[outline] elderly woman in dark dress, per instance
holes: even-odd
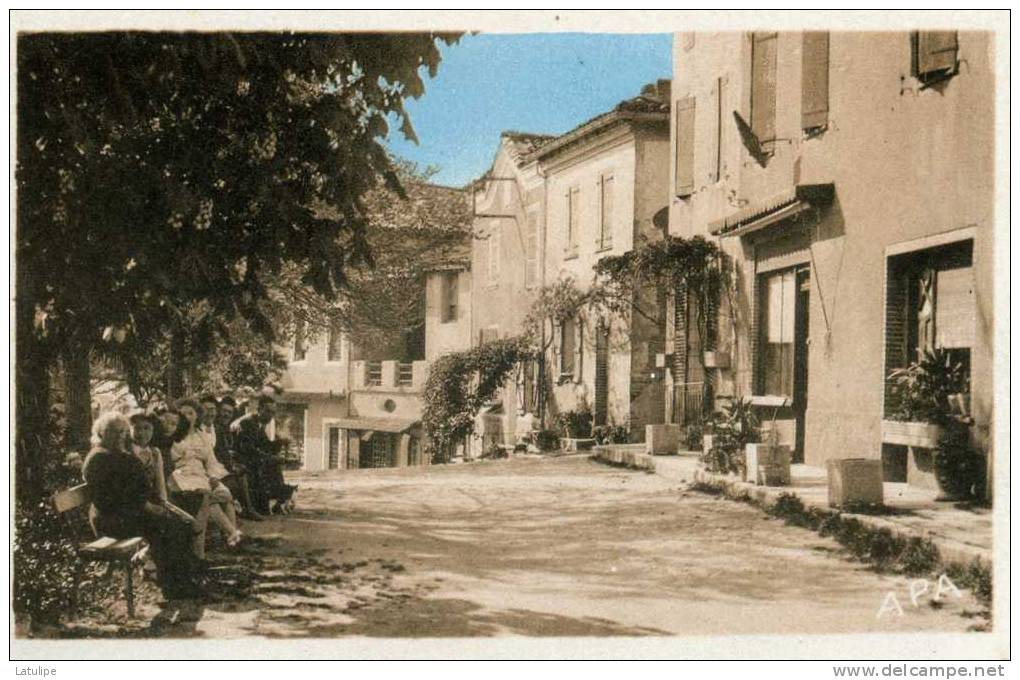
[[[119,539],[142,535],[148,543],[157,571],[157,580],[167,600],[196,597],[200,593],[194,579],[198,564],[191,549],[193,529],[190,523],[171,512],[166,506],[153,502],[152,476],[146,467],[130,450],[128,444],[129,422],[122,414],[111,412],[98,417],[93,429],[93,446],[84,463],[83,474],[91,495],[90,519],[97,533]]]

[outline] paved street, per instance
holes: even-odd
[[[444,467],[376,470],[299,476],[298,513],[248,527],[254,535],[239,560],[257,574],[246,598],[209,605],[189,624],[176,623],[160,634],[224,636],[415,636],[741,634],[889,631],[963,631],[975,624],[978,607],[969,596],[932,607],[924,597],[917,608],[911,605],[907,578],[878,574],[842,556],[836,543],[805,530],[788,527],[753,508],[680,489],[660,477],[602,466],[582,457],[485,462]],[[887,592],[894,591],[905,613],[875,617]]]

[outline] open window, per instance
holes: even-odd
[[[974,344],[976,324],[976,307],[973,262],[973,241],[969,239],[945,245],[904,253],[889,258],[887,264],[885,345],[886,355],[885,413],[887,417],[897,409],[896,395],[891,374],[917,360],[923,351],[939,348],[947,350],[953,362],[962,366],[966,376],[970,376],[971,350]]]

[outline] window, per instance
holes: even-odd
[[[599,191],[599,223],[597,247],[599,250],[612,248],[613,233],[612,220],[613,220],[614,184],[613,175],[600,175],[598,187]]]
[[[298,362],[305,360],[307,352],[306,340],[305,323],[304,319],[297,319],[295,322],[293,352],[292,361]]]
[[[379,361],[367,361],[365,368],[365,386],[382,386],[382,363]]]
[[[950,77],[957,72],[958,37],[956,31],[918,31],[911,34],[912,75],[925,84],[930,84]]]
[[[501,233],[498,227],[493,227],[490,231],[488,237],[488,284],[493,285],[498,284],[500,276],[500,264],[501,250],[500,245]]]
[[[413,383],[413,363],[409,362],[398,363],[397,382],[397,386],[411,386]]]
[[[578,187],[572,187],[566,193],[566,230],[567,242],[566,247],[568,256],[576,255],[577,251],[577,243],[579,232],[579,195],[580,191]]]
[[[443,272],[441,279],[441,323],[455,321],[458,316],[458,299],[459,293],[458,289],[459,277],[459,272]]]
[[[678,197],[690,196],[694,189],[694,151],[695,97],[687,97],[676,102],[675,171],[675,192]]]
[[[887,415],[895,411],[897,404],[890,374],[918,359],[921,352],[928,349],[943,348],[969,372],[971,349],[974,345],[977,325],[974,273],[972,263],[973,240],[967,240],[890,257],[887,265],[885,350],[886,386],[885,411]]]
[[[829,32],[806,31],[803,35],[802,46],[802,129],[806,131],[816,130],[827,125],[828,121],[829,97]]]
[[[527,216],[526,227],[527,231],[526,235],[525,272],[525,283],[526,287],[531,288],[535,287],[539,282],[538,257],[538,231],[537,226],[538,214],[533,212]]]
[[[789,270],[762,276],[759,286],[760,305],[759,338],[759,374],[759,394],[792,397],[794,377],[794,346],[796,291],[797,287],[795,270]]]
[[[750,114],[752,130],[765,152],[771,153],[776,135],[775,126],[777,72],[777,48],[778,34],[774,32],[755,32],[752,37],[751,109]]]
[[[576,331],[577,325],[575,320],[572,319],[561,322],[560,327],[560,375],[573,375],[575,370],[576,336]]]
[[[340,328],[339,323],[334,321],[329,328],[327,342],[327,361],[332,362],[340,362],[342,359],[342,343],[343,335]]]

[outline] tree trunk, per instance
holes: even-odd
[[[185,396],[185,336],[182,328],[176,327],[171,332],[169,365],[167,369],[167,401],[169,405]]]
[[[36,502],[44,492],[42,476],[44,457],[48,453],[50,424],[49,403],[50,382],[49,369],[49,354],[34,332],[35,314],[35,304],[30,292],[28,273],[22,259],[17,267],[16,326],[15,351],[15,471],[16,497],[19,502]]]
[[[66,430],[64,443],[69,450],[88,451],[92,422],[90,370],[90,350],[74,342],[64,349],[62,361],[65,377]]]

